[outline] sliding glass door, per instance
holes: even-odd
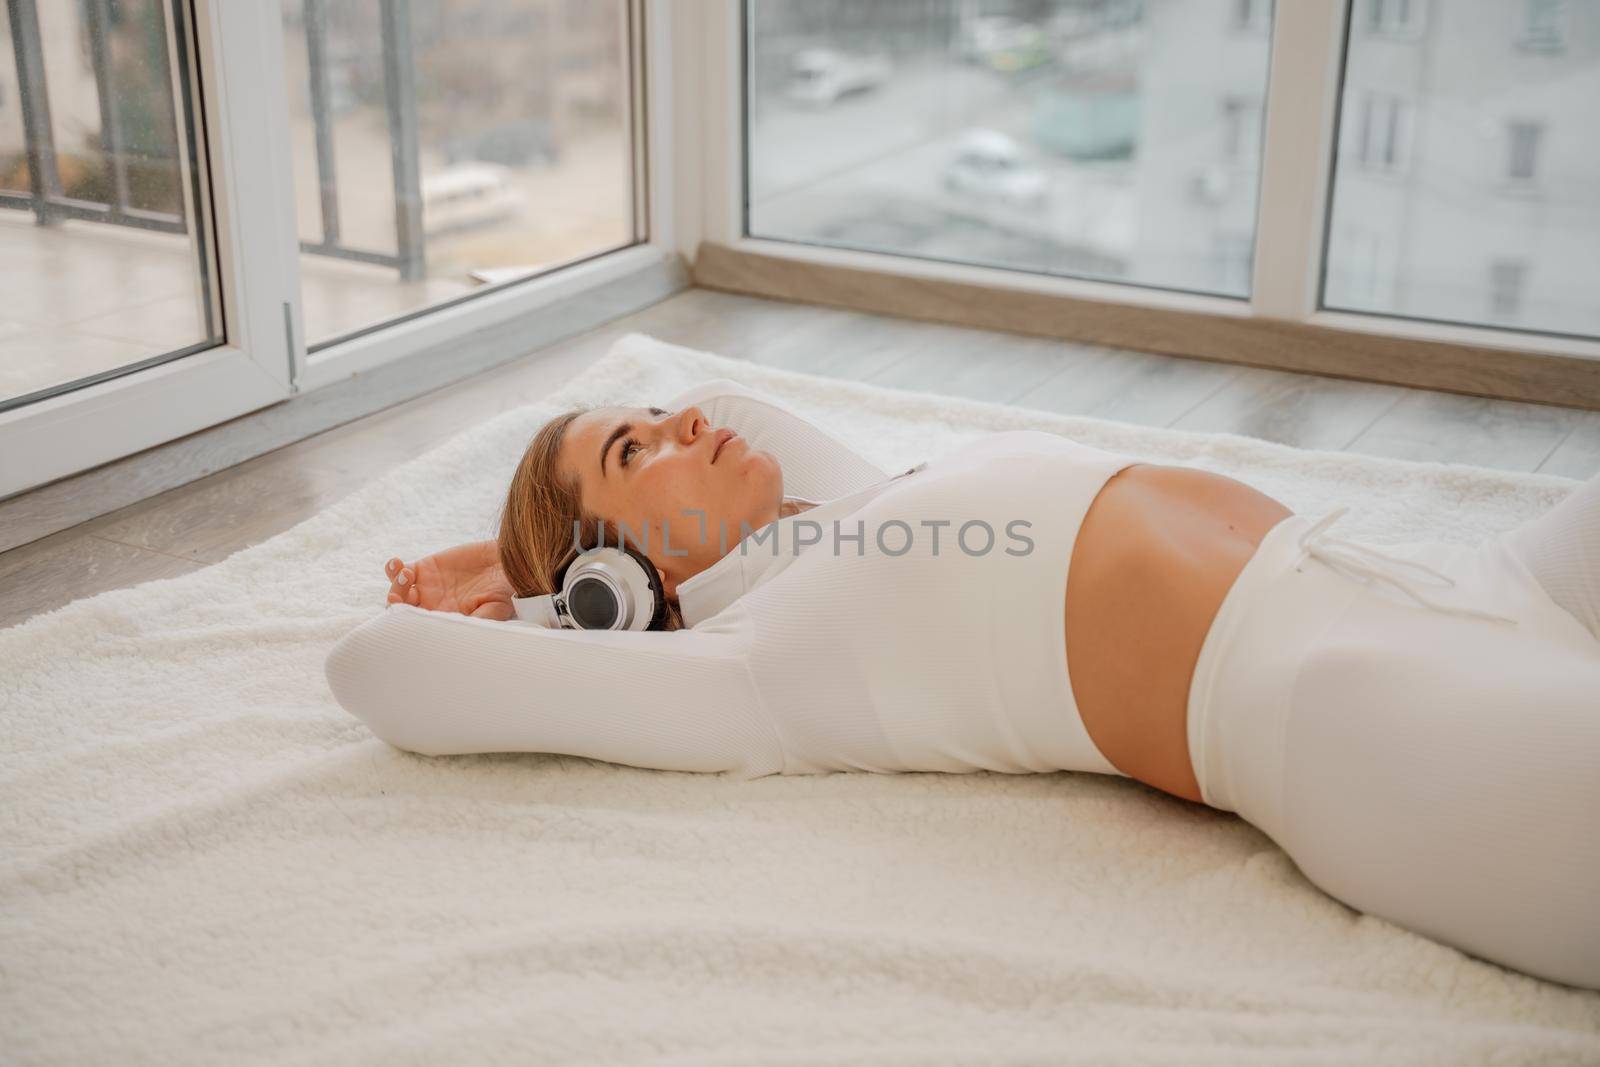
[[[8,0],[0,74],[0,289],[6,297],[0,307],[0,410],[11,409],[213,347],[225,336],[214,245],[201,174],[190,16],[185,4],[155,0],[94,0],[71,4],[41,0]]]
[[[7,0],[0,70],[0,380],[0,499],[271,404],[292,394],[294,349],[285,332],[293,280],[280,269],[269,159],[275,139],[270,108],[251,88],[271,85],[256,39],[253,5],[205,4],[201,0]],[[235,130],[251,125],[253,138],[217,142],[217,125]],[[257,203],[263,210],[231,210],[220,190],[231,187],[237,204]]]
[[[331,344],[638,241],[627,77],[629,14],[625,0],[409,0],[281,0],[305,331],[311,356]]]
[[[0,500],[414,354],[442,351],[541,310],[577,286],[604,285],[611,267],[591,262],[652,241],[647,218],[643,92],[643,0],[4,0],[0,73]],[[672,254],[664,247],[640,250],[626,265]]]

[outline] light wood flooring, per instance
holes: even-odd
[[[721,355],[816,374],[1067,413],[1198,431],[1228,431],[1303,447],[1469,464],[1586,479],[1600,468],[1600,412],[1496,400],[1069,343],[743,296],[696,288],[460,383],[340,426],[92,521],[0,554],[0,628],[99,592],[196,570],[290,528],[395,465],[499,411],[541,399],[599,359],[616,339],[632,330]]]

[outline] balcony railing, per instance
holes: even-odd
[[[118,91],[110,58],[111,0],[86,0],[82,8],[100,113],[100,148],[108,167],[110,194],[102,201],[66,195],[55,142],[37,0],[5,0],[12,38],[29,180],[28,192],[0,190],[0,208],[31,211],[41,226],[72,218],[173,233],[189,232],[183,214],[136,207],[131,203],[127,153],[116,100]],[[397,269],[403,281],[422,280],[426,271],[410,0],[388,0],[380,6],[383,51],[384,101],[390,139],[395,209],[396,253],[349,247],[341,238],[330,85],[326,0],[304,0],[304,20],[310,72],[310,96],[318,170],[321,241],[300,241],[303,252]],[[172,35],[174,80],[180,94],[178,135],[186,140],[190,158],[196,158],[197,102],[192,98],[189,59],[187,6],[183,0],[169,0],[163,11]]]

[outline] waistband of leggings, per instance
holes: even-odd
[[[1300,536],[1314,523],[1308,516],[1291,515],[1269,530],[1228,591],[1204,639],[1191,683],[1187,707],[1187,733],[1191,763],[1206,804],[1221,810],[1235,811],[1274,838],[1280,829],[1283,747],[1293,685],[1307,648],[1348,606],[1364,587],[1311,556],[1301,560]]]

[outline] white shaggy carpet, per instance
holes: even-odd
[[[631,335],[549,401],[505,413],[393,471],[293,529],[198,572],[84,599],[0,633],[0,1059],[7,1064],[568,1063],[625,1064],[1600,1064],[1600,997],[1513,973],[1350,910],[1315,889],[1265,836],[1236,817],[1171,798],[1128,779],[1088,774],[849,774],[734,781],[538,754],[427,758],[388,748],[333,702],[322,673],[328,647],[384,605],[382,561],[487,536],[520,449],[537,426],[570,403],[653,403],[709,377],[728,376],[775,394],[891,469],[936,455],[979,433],[1035,427],[1156,461],[1192,464],[1241,478],[1305,512],[1352,504],[1338,534],[1389,542],[1424,537],[1469,542],[1543,511],[1575,484],[1570,479],[1300,450],[1240,437],[1145,428],[792,374]]]

